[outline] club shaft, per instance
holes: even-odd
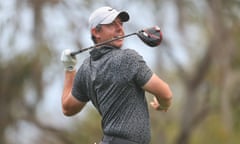
[[[71,56],[74,56],[78,54],[88,50],[94,48],[101,46],[114,41],[128,37],[134,35],[138,34],[136,33],[133,33],[119,37],[108,40],[101,43],[99,43],[95,45],[82,49],[78,50],[79,51],[73,52],[72,51]]]

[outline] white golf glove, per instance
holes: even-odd
[[[75,56],[72,56],[70,55],[72,51],[71,49],[65,49],[64,51],[63,49],[61,56],[61,60],[64,66],[65,71],[71,71],[75,70],[75,65],[76,67],[77,60]]]

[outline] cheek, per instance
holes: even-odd
[[[109,31],[103,31],[101,37],[102,42],[103,41],[111,39],[114,37],[114,33],[115,32],[111,31],[107,30]]]

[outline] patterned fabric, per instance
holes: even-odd
[[[103,46],[103,47],[94,49],[90,53],[90,57],[86,59],[78,71],[75,78],[72,93],[77,99],[83,102],[92,101],[92,102],[98,110],[102,117],[102,127],[105,135],[114,136],[127,139],[143,144],[148,144],[150,140],[150,129],[148,108],[144,90],[141,88],[151,77],[153,73],[152,72],[143,59],[136,51],[129,49],[122,49],[109,46]]]

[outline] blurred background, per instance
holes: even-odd
[[[92,104],[88,103],[82,112],[72,117],[65,117],[61,110],[61,98],[64,76],[64,72],[60,57],[62,50],[69,48],[76,50],[92,45],[88,25],[88,18],[91,12],[101,6],[108,5],[120,10],[126,10],[130,15],[130,21],[124,25],[126,34],[157,25],[161,28],[164,40],[159,47],[151,48],[142,43],[139,39],[133,37],[125,39],[124,47],[134,49],[140,53],[153,71],[169,84],[173,92],[173,104],[168,113],[155,111],[149,107],[151,120],[152,132],[151,144],[235,144],[239,143],[240,127],[240,18],[240,0],[140,0],[136,1],[124,0],[32,0],[0,0],[0,7],[0,128],[0,144],[92,144],[101,140],[102,135],[100,117]],[[77,55],[79,67],[85,58],[89,56],[89,51]],[[147,93],[147,100],[151,100],[152,96]]]

